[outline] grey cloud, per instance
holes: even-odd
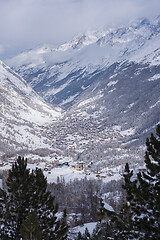
[[[113,26],[126,23],[138,17],[153,17],[159,14],[160,4],[160,0],[81,0],[13,0],[0,0],[0,41],[1,49],[6,50],[0,55],[4,57],[18,53],[23,50],[35,47],[38,45],[45,43],[56,45],[63,43],[79,33],[83,32],[89,29],[96,29],[105,26]]]

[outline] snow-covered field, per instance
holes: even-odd
[[[35,164],[28,163],[27,168],[31,169],[35,169],[37,167],[42,169],[44,174],[47,179],[48,183],[57,182],[57,178],[61,179],[64,178],[65,182],[69,182],[71,180],[78,179],[82,179],[86,177],[88,179],[100,179],[104,181],[105,182],[109,182],[113,180],[117,180],[121,179],[122,176],[118,173],[117,174],[115,169],[113,169],[111,170],[116,172],[115,173],[113,176],[108,176],[107,172],[111,171],[109,170],[111,169],[107,169],[106,173],[101,174],[100,173],[98,177],[97,174],[87,172],[87,173],[83,170],[77,170],[71,167],[72,166],[67,166],[57,167],[51,168],[49,162],[46,166],[46,162],[41,162],[37,163],[33,163]],[[0,167],[0,171],[7,170],[11,169],[12,165],[12,163],[10,163],[2,167]],[[45,170],[46,169],[48,170]]]
[[[77,226],[77,227],[71,229],[72,234],[78,234],[78,232],[81,232],[79,233],[84,234],[86,229],[87,228],[90,234],[92,234],[94,229],[96,226],[97,222],[92,222],[88,223],[85,223],[85,224],[81,226]]]

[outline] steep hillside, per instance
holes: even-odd
[[[96,83],[91,86],[83,95],[79,101],[72,107],[71,112],[80,116],[85,116],[88,118],[92,116],[100,121],[102,126],[113,127],[118,127],[123,130],[133,129],[131,136],[132,135],[139,140],[140,136],[148,131],[152,131],[155,127],[156,124],[160,122],[160,96],[159,92],[160,86],[160,65],[151,65],[147,63],[124,62],[125,63],[115,64],[110,67],[103,72],[100,77],[97,77]]]
[[[47,132],[51,139],[55,148],[60,149],[63,156],[71,156],[75,161],[84,160],[87,164],[95,163],[94,168],[120,164],[127,161],[135,164],[142,161],[144,152],[143,148],[146,137],[155,129],[155,125],[160,122],[160,100],[159,96],[160,82],[160,17],[151,21],[147,19],[141,19],[119,28],[93,32],[89,32],[84,35],[76,37],[71,41],[56,48],[45,46],[23,53],[7,61],[18,73],[22,75],[29,84],[48,102],[56,104],[66,110],[64,117],[59,121],[51,124]]]
[[[61,117],[61,109],[56,107],[52,107],[44,102],[26,83],[23,79],[2,62],[0,60],[0,107],[1,111],[0,116],[0,154],[12,154],[20,152],[24,152],[34,151],[37,149],[50,149],[51,144],[48,140],[43,133],[46,124],[50,123],[55,120]]]

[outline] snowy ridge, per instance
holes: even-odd
[[[159,93],[160,83],[159,79],[160,73],[160,17],[153,20],[139,19],[119,28],[102,30],[87,33],[76,37],[72,40],[56,48],[46,45],[21,54],[7,61],[26,81],[31,87],[47,101],[55,104],[67,111],[63,118],[58,123],[51,125],[50,129],[48,134],[56,139],[60,139],[59,143],[54,144],[63,150],[64,154],[68,154],[68,144],[71,149],[71,155],[82,160],[89,156],[85,161],[93,160],[97,153],[99,163],[108,156],[108,151],[113,158],[112,152],[106,145],[101,133],[106,133],[105,137],[108,144],[114,147],[116,154],[114,154],[114,162],[118,161],[118,158],[125,161],[127,155],[124,149],[123,156],[119,156],[119,146],[123,148],[130,145],[138,146],[144,143],[148,133],[153,130],[158,122],[160,122],[159,112],[160,108]],[[93,126],[93,135],[86,126]],[[72,134],[73,143],[66,139]],[[98,151],[104,150],[101,155]],[[80,143],[79,135],[83,141]],[[119,144],[115,148],[115,142]],[[57,132],[53,134],[56,128]],[[112,134],[108,134],[111,130]]]
[[[142,47],[146,45],[150,45],[151,41],[160,34],[160,27],[159,29],[160,22],[159,17],[155,20],[150,22],[148,19],[141,19],[132,23],[128,26],[121,27],[117,29],[110,29],[93,32],[87,32],[84,35],[75,37],[74,39],[69,42],[62,45],[56,48],[52,48],[51,46],[43,45],[43,46],[33,50],[27,51],[7,61],[9,64],[15,68],[19,68],[21,66],[27,68],[32,68],[32,63],[34,67],[48,66],[48,61],[52,60],[52,64],[56,63],[58,58],[58,62],[64,62],[63,58],[64,59],[69,60],[71,59],[72,65],[77,57],[79,66],[83,66],[87,63],[82,61],[87,58],[88,64],[92,64],[96,65],[92,59],[92,57],[98,53],[97,57],[100,65],[104,59],[109,60],[107,64],[112,64],[119,55],[121,61],[122,56],[129,60],[132,55],[135,55],[135,51],[137,51]],[[143,56],[141,56],[141,61],[145,56],[145,52],[143,52]],[[158,42],[154,48],[158,47]],[[90,47],[93,52],[90,52]],[[79,58],[82,56],[83,59]],[[153,52],[153,45],[152,50]]]
[[[110,29],[88,32],[85,34],[76,37],[71,41],[56,48],[45,45],[36,49],[25,52],[6,61],[11,66],[22,76],[26,79],[26,80],[34,89],[37,92],[47,101],[51,103],[57,104],[65,109],[73,105],[74,103],[85,90],[90,87],[94,80],[94,75],[96,78],[96,73],[102,72],[116,62],[133,61],[136,63],[148,63],[151,65],[155,65],[160,63],[160,50],[159,46],[160,32],[160,21],[159,17],[151,21],[147,19],[140,19],[128,24],[128,26],[123,26],[116,29]]]
[[[61,117],[61,109],[57,107],[54,108],[44,102],[26,83],[23,79],[7,66],[2,62],[0,62],[0,84],[1,82],[0,91],[0,106],[1,110],[0,119],[0,133],[1,137],[0,146],[0,150],[2,153],[18,151],[24,149],[29,150],[39,148],[50,148],[49,142],[46,137],[40,134],[42,130],[41,128],[45,125]]]

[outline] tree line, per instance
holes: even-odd
[[[65,207],[69,216],[70,214],[70,226],[74,226],[82,224],[88,222],[94,222],[98,221],[97,209],[100,207],[100,199],[104,193],[108,193],[108,202],[117,210],[119,209],[123,198],[121,193],[122,191],[122,180],[117,181],[113,180],[109,182],[105,183],[100,179],[89,179],[86,177],[82,179],[78,179],[70,180],[69,182],[65,182],[64,178],[57,177],[57,183],[52,183],[48,184],[48,189],[55,198],[55,201],[58,202],[60,212],[62,211]],[[122,197],[122,199],[117,200],[117,195]]]

